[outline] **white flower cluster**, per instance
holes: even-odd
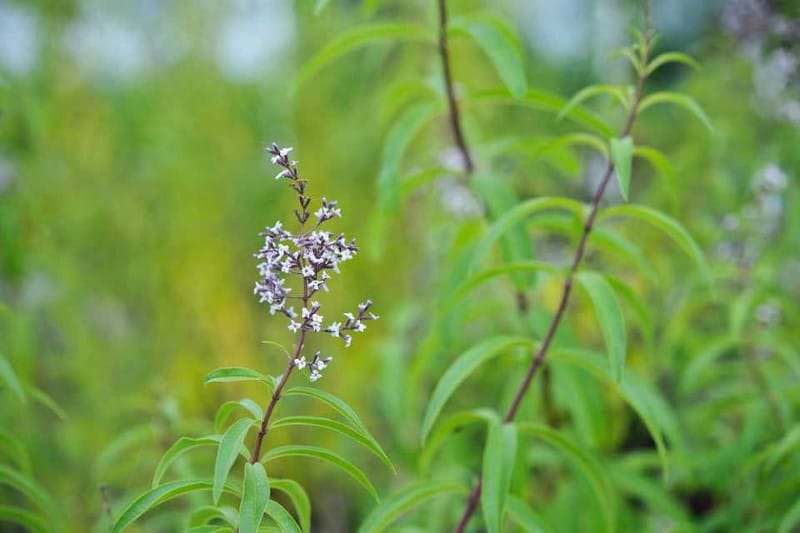
[[[279,221],[259,234],[264,238],[264,245],[254,256],[261,261],[258,265],[259,277],[255,284],[254,291],[261,303],[269,304],[270,314],[281,313],[289,319],[288,330],[304,335],[308,332],[326,332],[343,340],[346,346],[350,346],[352,339],[350,332],[364,332],[367,321],[379,318],[368,310],[373,303],[369,300],[358,306],[358,314],[345,313],[345,321],[324,324],[324,317],[320,312],[321,304],[312,298],[318,291],[329,291],[327,281],[332,277],[330,272],[339,273],[340,264],[353,258],[358,251],[354,240],[347,241],[344,235],[320,230],[321,225],[334,218],[342,216],[336,202],[323,198],[319,209],[314,213],[317,221],[312,229],[294,234],[285,229]],[[310,216],[309,207],[310,198],[305,195],[306,182],[298,174],[296,161],[289,161],[287,156],[291,148],[282,149],[274,144],[267,150],[273,155],[272,162],[283,167],[283,171],[275,177],[291,180],[293,189],[297,192],[300,208],[294,212],[302,226]],[[333,358],[320,358],[318,351],[312,361],[308,363],[304,357],[294,359],[293,363],[298,369],[310,368],[310,380],[315,381],[321,377],[321,371]],[[286,281],[293,278],[302,280],[302,294],[290,295],[292,289]],[[288,302],[293,298],[300,305],[299,314]]]

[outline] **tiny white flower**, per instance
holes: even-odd
[[[352,336],[348,335],[345,335],[343,338],[345,343],[345,347],[350,347],[352,340]]]
[[[311,374],[310,372],[309,378],[311,382],[315,382],[323,376],[315,369],[312,369]]]
[[[338,337],[340,333],[341,323],[339,322],[334,322],[325,330],[328,332],[334,337]]]
[[[314,276],[315,273],[313,267],[309,265],[307,265],[302,268],[301,272],[302,276],[306,278],[310,278]]]
[[[344,313],[345,317],[348,318],[349,321],[355,321],[355,318],[353,314],[348,312],[349,313]]]
[[[293,361],[293,363],[297,368],[302,370],[306,367],[307,363],[307,362],[304,356],[299,359],[295,358]]]
[[[366,326],[364,323],[360,321],[356,321],[355,328],[356,331],[361,332],[365,331],[366,330]]]
[[[291,320],[289,325],[288,328],[291,332],[297,332],[300,328],[302,324],[299,323],[293,320]]]

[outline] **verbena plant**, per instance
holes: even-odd
[[[151,489],[138,496],[123,510],[113,526],[113,532],[121,531],[154,507],[180,496],[200,491],[211,491],[211,501],[188,511],[188,531],[237,531],[241,533],[263,531],[311,531],[311,511],[309,499],[303,487],[295,480],[270,478],[264,465],[282,458],[298,456],[323,460],[340,468],[360,484],[377,500],[379,495],[366,475],[351,462],[334,451],[313,445],[295,444],[271,447],[265,445],[268,435],[283,428],[305,426],[335,432],[356,442],[393,469],[391,461],[353,409],[336,396],[315,387],[287,385],[294,374],[305,374],[312,383],[317,382],[334,359],[314,349],[313,335],[324,334],[340,339],[345,347],[350,347],[353,334],[363,332],[368,322],[379,318],[371,310],[372,302],[368,299],[341,320],[325,320],[318,297],[329,291],[328,280],[340,271],[339,265],[352,259],[359,250],[354,241],[326,230],[332,220],[342,215],[336,202],[322,198],[320,207],[312,212],[312,200],[307,191],[307,182],[299,173],[297,163],[288,157],[291,150],[272,144],[268,149],[273,163],[281,167],[275,179],[287,181],[296,195],[298,205],[293,214],[298,230],[292,233],[279,221],[263,231],[264,244],[257,254],[259,277],[253,290],[260,302],[268,306],[270,314],[284,317],[296,338],[292,352],[278,345],[288,360],[281,375],[268,376],[250,368],[228,367],[215,370],[207,376],[205,383],[256,382],[265,386],[269,393],[269,400],[265,407],[253,399],[226,402],[217,411],[215,426],[220,433],[198,437],[182,437],[164,454],[155,471]],[[200,447],[216,447],[216,456],[210,478],[163,481],[171,466],[183,455]],[[339,414],[344,421],[315,416],[277,416],[278,403],[283,397],[305,396],[321,401]],[[273,497],[278,490],[292,503],[294,515]],[[236,464],[241,464],[241,476],[230,475]],[[231,422],[234,413],[240,416]]]

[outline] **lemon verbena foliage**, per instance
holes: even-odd
[[[293,332],[324,332],[341,339],[348,348],[352,341],[352,332],[363,332],[366,328],[365,322],[379,318],[370,309],[372,302],[368,300],[359,304],[357,313],[345,313],[342,320],[325,322],[320,303],[313,297],[320,291],[329,291],[327,283],[333,274],[340,274],[340,264],[352,259],[359,250],[354,239],[348,240],[343,233],[336,234],[322,229],[328,222],[341,216],[341,211],[336,202],[323,197],[319,208],[314,213],[313,227],[306,228],[312,216],[309,207],[312,199],[306,194],[307,181],[299,175],[297,162],[288,158],[292,148],[281,148],[274,143],[266,149],[272,156],[272,163],[283,168],[275,178],[288,180],[297,195],[299,206],[294,212],[300,227],[297,233],[292,233],[279,221],[259,234],[265,242],[257,253],[259,278],[255,283],[254,292],[260,302],[268,305],[271,314],[283,314],[288,320],[288,329]],[[302,353],[293,359],[294,364],[300,371],[308,367],[310,380],[315,381],[321,377],[321,372],[331,361],[333,357],[322,357],[318,351],[309,361]]]

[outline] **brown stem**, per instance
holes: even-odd
[[[601,182],[592,200],[590,211],[584,223],[583,230],[568,273],[564,281],[561,297],[557,310],[552,319],[545,336],[530,365],[522,382],[503,420],[505,424],[513,421],[524,397],[529,389],[533,379],[544,361],[552,342],[564,316],[572,290],[574,279],[583,259],[587,242],[597,216],[604,193],[614,173],[614,163],[609,160]],[[641,100],[646,74],[643,69],[638,74],[635,92],[630,109],[620,136],[624,137],[630,134],[636,118]],[[462,533],[477,507],[482,488],[482,474],[469,496],[466,508],[456,528],[456,533]],[[649,27],[649,9],[645,0],[645,28],[646,48],[642,54],[644,65],[649,55],[651,42]]]
[[[449,121],[455,142],[463,160],[465,173],[469,176],[473,173],[475,168],[474,161],[462,130],[460,118],[459,108],[456,100],[449,55],[447,36],[447,13],[446,0],[438,0],[439,26],[439,37],[438,46],[442,64],[449,111]]]

